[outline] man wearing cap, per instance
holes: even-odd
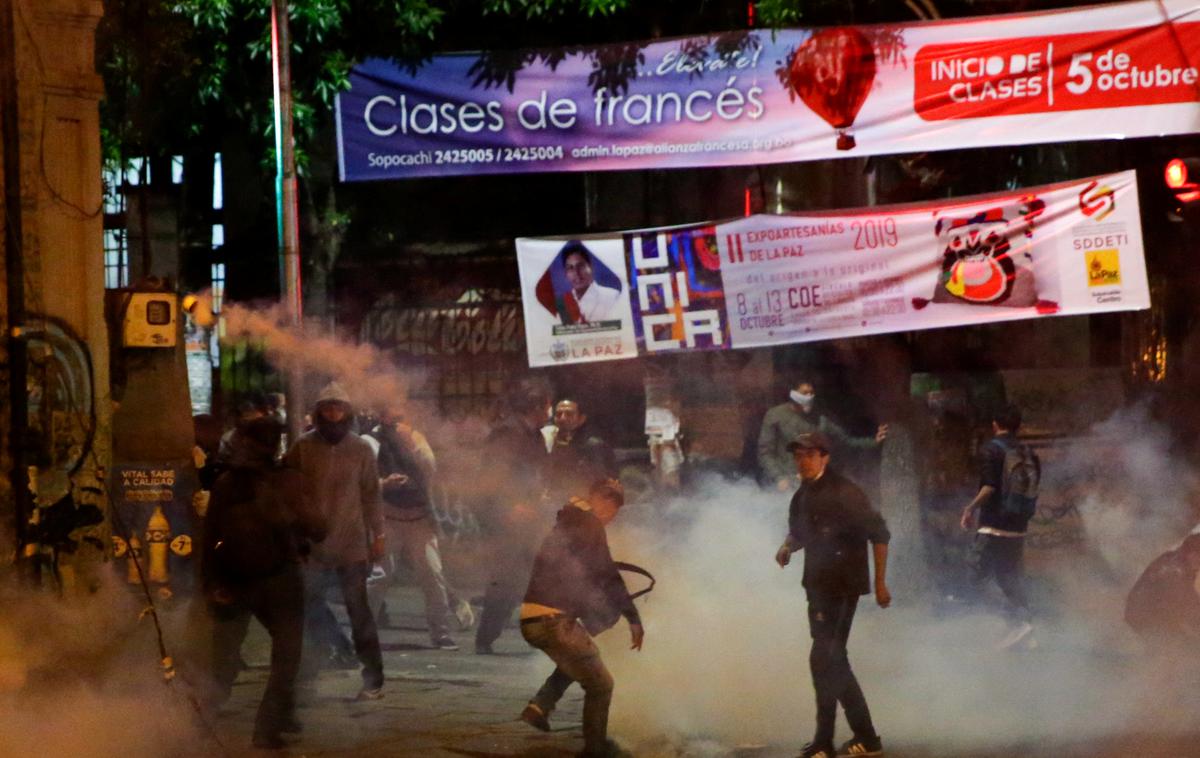
[[[313,546],[306,585],[306,636],[311,641],[319,625],[331,573],[335,575],[343,595],[350,620],[355,651],[363,667],[363,686],[358,699],[371,700],[381,698],[384,681],[381,650],[376,624],[368,603],[366,585],[371,563],[384,557],[384,525],[379,480],[374,452],[371,446],[351,430],[353,411],[349,396],[335,381],[322,390],[314,410],[314,429],[300,436],[285,456],[285,463],[303,474],[305,487],[328,525],[327,537]]]
[[[786,446],[792,454],[802,484],[790,502],[788,534],[775,559],[781,567],[788,566],[792,552],[805,549],[803,581],[808,601],[808,617],[813,642],[810,654],[810,668],[816,695],[817,723],[814,739],[801,752],[801,758],[833,758],[837,756],[877,756],[883,753],[881,740],[874,728],[867,703],[848,660],[847,643],[859,597],[871,591],[866,543],[871,542],[874,556],[874,592],[878,606],[886,608],[891,600],[885,577],[890,534],[882,515],[872,508],[863,490],[829,466],[832,441],[820,431],[804,434]],[[854,736],[835,753],[833,748],[836,707],[840,702]]]

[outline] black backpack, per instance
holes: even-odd
[[[612,604],[605,598],[604,602],[596,604],[581,615],[580,621],[588,632],[594,636],[615,626],[621,616],[621,608]],[[646,570],[633,564],[617,561],[613,561],[619,571],[635,573],[647,578],[650,583],[647,587],[629,594],[630,599],[634,600],[652,591],[656,581],[652,574]]]
[[[242,585],[273,576],[283,569],[289,559],[289,534],[277,514],[271,514],[268,509],[281,506],[273,495],[270,478],[243,470],[235,470],[228,473],[234,492],[245,493],[248,497],[237,498],[208,513],[211,517],[205,527],[212,530],[214,542],[211,572],[224,583],[231,586]]]
[[[1026,522],[1035,515],[1040,485],[1041,470],[1040,459],[1028,444],[1020,442],[1009,443],[993,440],[1004,452],[1000,498],[1000,509],[1003,514],[1020,518]]]

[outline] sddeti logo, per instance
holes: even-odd
[[[1089,252],[1085,254],[1089,287],[1108,286],[1121,284],[1119,253],[1118,249],[1104,249]]]
[[[1114,190],[1106,185],[1100,187],[1097,181],[1092,181],[1079,192],[1079,207],[1082,213],[1096,221],[1101,221],[1116,209],[1116,200]]]

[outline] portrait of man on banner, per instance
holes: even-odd
[[[612,318],[622,291],[621,279],[581,241],[573,240],[567,242],[553,260],[536,286],[537,301],[565,325],[595,324]]]

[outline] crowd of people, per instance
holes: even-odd
[[[296,696],[324,667],[359,668],[363,677],[358,700],[384,698],[384,666],[378,629],[389,611],[379,591],[394,585],[407,565],[421,590],[431,647],[458,651],[452,632],[475,628],[474,653],[486,656],[514,621],[526,643],[545,654],[555,667],[518,716],[532,727],[548,732],[555,707],[573,681],[584,690],[583,729],[586,757],[618,754],[606,731],[614,684],[593,638],[626,618],[633,650],[641,649],[646,632],[608,547],[605,531],[626,501],[613,450],[592,428],[579,398],[553,395],[546,383],[526,379],[506,396],[506,412],[485,438],[477,482],[477,515],[491,543],[477,626],[472,604],[448,581],[442,562],[433,496],[438,461],[430,443],[398,405],[374,409],[370,422],[337,382],[325,386],[314,405],[308,430],[285,446],[281,400],[251,400],[238,407],[236,427],[225,434],[209,419],[197,417],[196,433],[204,492],[201,576],[212,627],[210,707],[219,707],[243,666],[239,652],[252,616],[268,630],[272,641],[269,679],[256,717],[253,742],[259,748],[282,748],[284,734],[298,731]],[[760,482],[766,490],[793,493],[776,562],[784,568],[801,549],[811,642],[809,661],[816,698],[816,730],[802,758],[882,755],[883,747],[863,691],[849,663],[848,641],[859,598],[872,593],[881,608],[892,603],[887,580],[889,529],[863,489],[830,463],[844,449],[885,445],[889,427],[880,424],[872,436],[855,438],[816,409],[813,383],[803,379],[792,386],[788,401],[766,412],[759,437]],[[961,509],[961,527],[974,533],[973,574],[978,585],[994,579],[1005,599],[1009,627],[998,649],[1036,646],[1024,574],[1024,539],[1036,507],[1042,464],[1031,447],[1020,440],[1021,412],[1009,404],[993,413],[992,438],[979,450],[979,490]],[[1200,601],[1193,586],[1200,567],[1200,538],[1194,536],[1150,566],[1130,595],[1127,621],[1154,647],[1192,643],[1200,636]],[[835,750],[834,725],[840,703],[853,734]],[[332,595],[345,605],[351,633],[347,640],[329,604]]]

